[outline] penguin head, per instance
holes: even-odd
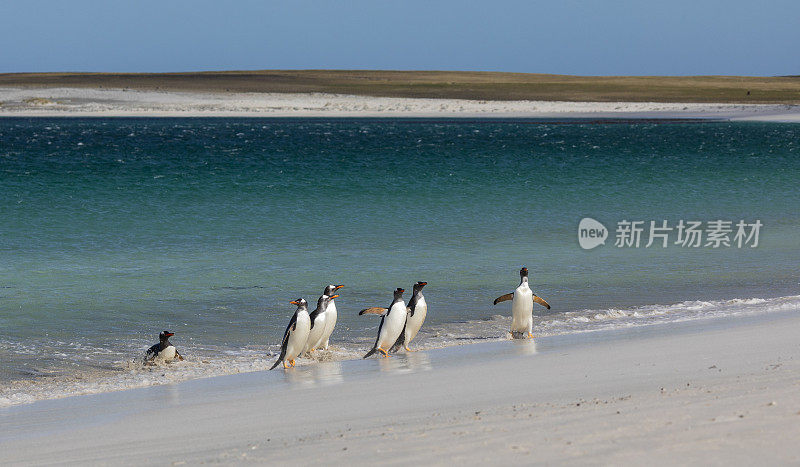
[[[418,281],[417,283],[413,285],[413,291],[416,292],[420,291],[423,287],[427,285],[427,282],[422,281]]]
[[[167,330],[160,332],[159,337],[160,341],[164,341],[168,340],[168,338],[174,335],[174,333],[170,331]]]
[[[523,266],[520,271],[520,277],[528,277],[528,270],[527,268]]]
[[[331,285],[326,286],[324,291],[323,294],[329,296],[333,295],[335,291],[345,286],[343,285],[337,285],[329,284]]]
[[[302,298],[299,298],[289,303],[296,305],[298,308],[307,307],[307,302],[306,300]]]
[[[398,288],[394,291],[394,295],[395,299],[397,299],[401,298],[404,292],[404,289],[402,288]]]
[[[332,300],[339,297],[338,293],[330,296],[324,295],[323,295],[319,297],[317,306],[320,307],[326,305]]]

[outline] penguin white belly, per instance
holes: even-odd
[[[511,332],[528,333],[532,331],[533,294],[527,284],[522,284],[515,290],[512,302],[512,319]]]
[[[413,316],[409,315],[406,324],[405,344],[407,347],[416,336],[424,322],[427,312],[427,305],[423,296],[423,298],[418,299]]]
[[[325,313],[327,315],[326,320],[326,326],[323,338],[322,337],[321,347],[327,350],[329,346],[329,340],[335,327],[337,319],[337,311],[336,306],[334,300],[331,300],[329,303]]]
[[[170,345],[162,350],[162,351],[158,353],[157,358],[167,363],[168,363],[175,359],[177,351],[174,346]]]
[[[405,303],[401,301],[396,303],[392,306],[384,320],[379,337],[377,347],[387,350],[396,342],[402,332],[406,322],[407,312]]]
[[[322,312],[315,318],[314,325],[310,330],[306,344],[304,348],[304,352],[318,348],[323,341],[326,328],[327,312]]]
[[[294,360],[303,351],[309,337],[310,325],[310,319],[307,313],[298,316],[296,323],[295,330],[291,331],[288,339],[285,360]]]

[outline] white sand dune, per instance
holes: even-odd
[[[752,317],[725,318],[542,338],[535,341],[476,344],[399,356],[384,360],[329,362],[282,371],[259,372],[191,381],[172,385],[39,402],[0,410],[0,461],[3,465],[61,463],[193,465],[201,463],[384,464],[588,463],[621,464],[797,464],[800,457],[800,344],[797,339],[800,315],[784,312]]]
[[[782,121],[800,121],[800,106],[783,105],[611,102],[488,101],[453,99],[394,98],[325,94],[159,92],[116,89],[65,88],[0,88],[0,116],[150,116],[313,117],[516,117],[657,118],[692,118],[747,119]]]

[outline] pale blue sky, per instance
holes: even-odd
[[[247,69],[306,69],[310,68],[483,70],[592,75],[692,75],[696,74],[769,75],[800,74],[800,2],[796,0],[774,1],[551,1],[383,1],[377,0],[335,1],[282,0],[278,1],[132,0],[128,2],[80,0],[58,1],[28,0],[0,0],[0,72],[47,71],[125,71],[136,72]]]

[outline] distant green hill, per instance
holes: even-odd
[[[320,70],[264,70],[179,73],[22,73],[0,74],[0,87],[100,87],[181,91],[232,92],[331,93],[392,97],[457,98],[481,100],[614,101],[761,103],[800,104],[800,76],[770,77],[704,76],[672,77],[646,76],[621,76],[599,77],[491,72]]]

